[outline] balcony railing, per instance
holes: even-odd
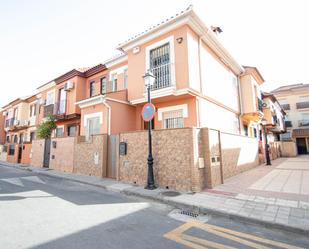
[[[151,69],[151,71],[154,75],[156,79],[154,84],[152,88],[152,90],[156,90],[168,87],[172,86],[171,85],[171,64],[169,63]]]
[[[299,120],[299,125],[300,127],[305,126],[309,126],[309,120],[307,119],[305,120]]]
[[[51,104],[44,106],[44,117],[47,117],[49,115],[53,115],[54,113],[54,104]]]
[[[309,101],[305,101],[307,102],[300,102],[296,103],[296,108],[298,109],[309,108]]]
[[[290,128],[288,127],[292,127],[292,121],[285,121],[285,127]]]
[[[283,109],[284,110],[290,110],[290,104],[282,104],[281,106]]]

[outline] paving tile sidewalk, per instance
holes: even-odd
[[[179,193],[179,195],[172,197],[167,196],[163,193],[169,191],[165,189],[146,190],[142,187],[119,182],[115,180],[98,178],[96,177],[66,173],[53,170],[49,170],[31,167],[28,167],[1,162],[0,164],[4,166],[27,170],[43,175],[71,180],[77,182],[91,185],[101,187],[108,190],[122,193],[128,195],[140,197],[161,202],[178,208],[216,215],[223,215],[232,218],[278,228],[307,233],[309,234],[309,202],[304,202],[300,205],[294,206],[286,200],[282,200],[282,202],[275,202],[270,199],[251,198],[250,196],[242,195],[238,195],[237,197],[220,195],[212,193]]]

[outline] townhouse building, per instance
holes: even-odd
[[[295,141],[297,148],[298,154],[309,154],[309,84],[294,84],[280,87],[272,91],[272,94],[274,94],[285,111],[286,113],[285,123],[287,131],[284,135],[283,133],[280,139],[288,141]]]
[[[266,121],[266,126],[268,133],[268,140],[269,142],[280,141],[280,137],[284,134],[286,130],[285,125],[285,118],[286,114],[278,101],[274,95],[270,93],[264,92],[262,93],[263,103],[263,110],[264,118]]]
[[[151,100],[157,109],[151,127],[156,131],[165,131],[158,136],[163,140],[168,138],[164,134],[169,134],[170,154],[174,159],[163,157],[156,162],[158,169],[163,166],[161,173],[171,169],[176,161],[183,156],[183,151],[179,156],[180,143],[184,146],[190,143],[188,155],[183,161],[184,172],[175,179],[161,180],[161,184],[166,184],[178,189],[192,189],[194,184],[200,189],[207,185],[204,180],[199,183],[184,173],[189,172],[187,162],[199,162],[199,166],[194,165],[192,170],[201,176],[207,175],[210,187],[220,182],[217,177],[210,176],[210,171],[220,172],[222,180],[243,170],[258,165],[262,150],[258,150],[258,145],[263,140],[261,122],[264,116],[269,119],[269,130],[275,131],[279,124],[274,121],[274,113],[282,118],[275,108],[279,107],[270,96],[266,96],[264,101],[260,87],[265,81],[256,67],[241,66],[221,44],[218,35],[212,28],[208,28],[190,7],[184,11],[135,36],[120,44],[117,48],[120,54],[100,64],[90,68],[74,69],[37,88],[37,93],[29,99],[19,99],[4,108],[10,110],[6,122],[17,119],[18,112],[14,112],[14,106],[20,103],[36,103],[34,125],[31,129],[43,122],[48,115],[54,115],[57,127],[48,141],[36,140],[30,150],[29,157],[32,164],[39,167],[49,167],[66,171],[127,180],[134,182],[144,178],[139,173],[144,171],[140,158],[129,156],[136,155],[146,147],[141,134],[148,128],[148,123],[143,121],[141,114],[143,106],[147,101],[147,94],[143,75],[150,70],[156,78],[151,90]],[[29,125],[17,131],[15,126],[7,131],[8,143],[19,145],[24,140],[23,133],[33,139]],[[128,150],[130,155],[120,156],[118,149],[119,141],[130,144]],[[262,107],[265,101],[270,101],[270,114]],[[20,154],[14,153],[14,160],[8,154],[8,161],[19,161]],[[129,173],[125,173],[121,167],[130,168],[124,165],[133,165]],[[181,142],[177,140],[185,133],[187,137]],[[204,144],[201,148],[196,144],[199,138],[203,140],[197,143]],[[211,166],[206,173],[202,173],[207,166]],[[169,174],[161,179],[175,177]],[[228,167],[227,173],[223,172],[223,167]],[[195,151],[204,147],[205,151]],[[162,145],[157,151],[163,150]],[[135,135],[140,138],[134,140]],[[209,180],[212,177],[217,180]]]
[[[18,98],[11,102],[7,105],[3,107],[3,114],[5,118],[4,125],[4,131],[6,132],[5,139],[5,143],[7,147],[7,159],[9,162],[20,163],[30,163],[30,152],[26,145],[26,144],[31,143],[34,138],[35,140],[35,135],[37,119],[37,100],[35,95],[23,98]]]

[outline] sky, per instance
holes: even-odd
[[[304,0],[173,0],[142,1],[138,0],[123,1],[89,0],[0,0],[0,106],[4,105],[18,97],[34,94],[37,87],[74,68],[93,66],[103,62],[119,52],[116,49],[117,45],[132,36],[160,22],[193,4],[194,9],[207,25],[221,26],[223,32],[218,36],[221,42],[241,65],[257,67],[266,81],[262,89],[268,91],[286,84],[309,83],[308,59],[309,55],[309,17],[308,13],[309,1]]]

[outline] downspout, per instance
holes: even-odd
[[[198,55],[199,71],[199,75],[200,87],[200,91],[203,96],[203,88],[202,79],[202,75],[201,68],[202,70],[201,63],[201,36],[199,36],[198,45]],[[197,122],[200,129],[201,128],[201,124],[200,117],[201,113],[200,112],[200,98],[196,99],[198,100],[197,103],[198,101],[197,109],[198,107],[197,113],[198,118]]]
[[[237,75],[237,82],[238,86],[239,98],[238,97],[239,104],[240,116],[243,114],[242,99],[242,93],[241,89],[240,76],[242,75]],[[239,118],[239,132],[241,136],[241,126],[240,117]]]
[[[105,100],[103,103],[107,108],[108,110],[108,135],[111,135],[111,107],[108,103],[107,104]]]

